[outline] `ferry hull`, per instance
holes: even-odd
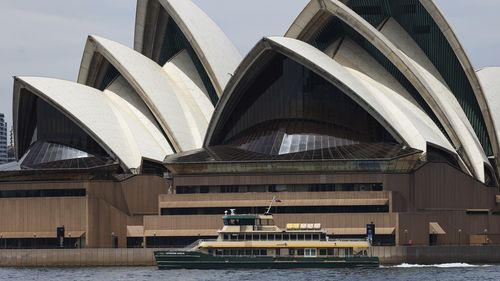
[[[216,257],[197,252],[181,251],[177,252],[165,251],[156,251],[155,258],[159,269],[268,269],[313,268],[354,268],[379,267],[379,259],[376,257],[356,257],[334,258],[314,257],[316,258],[272,257]]]

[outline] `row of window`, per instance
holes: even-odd
[[[311,184],[267,185],[236,185],[214,186],[180,186],[176,187],[176,194],[182,194],[209,193],[236,193],[259,192],[332,192],[355,191],[383,191],[383,183],[333,183],[331,184]]]
[[[281,256],[304,257],[310,257],[323,256],[333,256],[337,257],[352,256],[353,254],[353,248],[325,248],[319,249],[313,248],[283,249],[278,248],[273,250],[263,249],[209,249],[209,254],[216,256],[266,256],[270,255]]]
[[[386,205],[364,205],[362,206],[285,206],[281,207],[274,206],[271,211],[276,214],[277,213],[291,214],[298,213],[385,213],[389,212],[389,207]],[[161,215],[213,215],[222,214],[227,210],[233,208],[242,213],[255,213],[253,214],[264,213],[267,211],[267,207],[263,206],[258,207],[219,207],[185,208],[161,208]]]
[[[0,190],[0,198],[17,198],[38,197],[81,197],[86,196],[86,189],[42,189],[40,190]]]
[[[223,234],[223,240],[228,241],[314,241],[312,240],[321,241],[319,240],[325,241],[327,236],[323,233],[313,233],[315,234],[307,233],[299,233],[293,234],[289,234]]]

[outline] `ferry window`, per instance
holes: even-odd
[[[236,234],[231,234],[230,236],[230,240],[237,240],[238,235]]]
[[[317,234],[313,234],[313,238],[311,239],[315,240],[319,240],[319,235]]]
[[[305,239],[305,235],[303,234],[298,234],[298,240],[304,240]]]
[[[267,235],[265,234],[261,234],[260,236],[260,240],[263,241],[267,240]]]
[[[253,236],[252,234],[252,240],[257,241],[259,240],[259,235],[254,234]]]
[[[315,257],[317,256],[316,251],[316,249],[305,249],[304,252],[304,256],[307,257]]]
[[[297,240],[297,235],[295,234],[291,234],[290,236],[290,240],[294,240],[292,241]]]
[[[289,256],[294,256],[295,254],[295,249],[289,249]]]
[[[233,256],[239,255],[238,254],[238,250],[234,249],[231,249],[230,251],[230,255]]]
[[[346,251],[345,250],[347,249],[341,248],[343,249],[339,249],[338,254],[339,257],[345,257]]]
[[[320,248],[319,253],[321,256],[326,256],[327,254],[327,249],[321,249]]]
[[[283,234],[282,239],[286,241],[289,240],[290,240],[290,235],[288,234]]]
[[[215,255],[218,256],[219,256],[223,255],[223,251],[220,249],[216,249],[215,251]]]
[[[310,234],[305,234],[305,240],[309,240],[308,241],[312,239],[312,235]]]
[[[246,257],[247,256],[251,256],[252,254],[252,250],[250,249],[246,249],[245,252]]]
[[[297,255],[300,256],[304,256],[304,249],[297,249]]]
[[[229,235],[228,234],[224,234],[223,236],[223,240],[229,240]]]
[[[230,254],[230,250],[226,249],[223,250],[223,255],[225,256],[229,256]]]
[[[280,234],[276,234],[275,236],[275,240],[281,241],[282,239],[282,235]]]
[[[254,249],[253,251],[253,255],[256,256],[258,256],[260,252],[258,249]]]
[[[265,256],[267,255],[267,250],[265,249],[261,249],[260,251],[260,255]]]
[[[353,254],[353,248],[347,248],[346,251],[346,255],[348,256],[352,256]]]
[[[275,235],[273,234],[269,234],[268,236],[268,240],[273,241],[275,240]]]
[[[238,236],[238,240],[243,241],[245,240],[245,235],[243,234],[239,234]]]
[[[255,224],[255,220],[253,219],[242,219],[240,220],[239,221],[240,225],[253,225]]]
[[[334,256],[334,249],[333,248],[329,248],[328,250],[327,248],[327,252],[329,256]]]
[[[326,240],[326,234],[322,233],[321,236],[321,240],[324,241]]]

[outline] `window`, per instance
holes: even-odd
[[[299,241],[301,241],[305,240],[305,235],[303,234],[298,234],[298,236],[297,236]]]
[[[289,256],[295,256],[295,251],[296,253],[295,249],[289,249]]]
[[[300,256],[304,256],[304,249],[297,249],[297,255]]]
[[[18,198],[39,197],[82,197],[86,195],[86,189],[41,189],[37,190],[0,190],[0,198]]]
[[[320,256],[326,256],[327,254],[327,249],[320,249],[319,252]]]
[[[315,249],[309,248],[304,250],[304,256],[307,257],[316,257],[317,255],[317,250]]]

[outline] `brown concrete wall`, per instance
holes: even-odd
[[[370,214],[350,214],[347,216],[344,214],[274,214],[275,222],[279,227],[285,227],[287,223],[321,223],[323,228],[365,228],[367,223],[373,222],[379,227],[395,227],[397,220],[397,214],[379,213],[372,213]],[[167,230],[178,229],[213,229],[215,236],[217,230],[223,227],[222,214],[220,215],[208,215],[186,216],[144,216],[144,224],[145,230],[159,230],[163,229]]]
[[[373,247],[373,254],[379,257],[381,264],[388,265],[393,265],[405,263],[412,264],[431,264],[454,263],[469,263],[473,264],[478,263],[487,264],[500,263],[500,246],[493,246],[411,246],[407,247],[403,246],[399,247]]]
[[[45,250],[0,250],[0,267],[61,267],[112,266],[155,266],[153,249],[73,249],[69,250],[65,249]]]
[[[55,235],[57,227],[65,225],[66,232],[77,231],[85,231],[87,224],[87,206],[85,197],[66,197],[64,198],[12,198],[0,199],[0,232],[29,232],[33,233],[40,232],[51,232]]]
[[[142,175],[133,177],[120,183],[122,188],[123,196],[128,208],[130,215],[149,215],[158,213],[158,199],[159,195],[168,193],[169,187],[170,187],[169,182],[162,178],[157,176],[150,176]]]
[[[113,247],[112,242],[112,235],[116,236],[118,239],[118,247],[122,248],[126,247],[127,225],[127,214],[109,204],[103,200],[98,198],[89,198],[88,203],[88,224],[87,247],[94,248],[109,248]]]
[[[468,215],[463,211],[457,211],[414,213],[399,213],[399,227],[397,230],[397,234],[400,244],[407,244],[410,239],[413,245],[429,245],[429,222],[438,222],[446,233],[442,235],[437,235],[437,243],[443,245],[448,245],[469,244],[471,235],[483,235],[486,229],[492,243],[500,243],[496,238],[500,233],[500,220],[498,215]],[[407,235],[403,230],[408,230]],[[459,229],[462,230],[459,235]]]
[[[430,210],[477,209],[493,209],[498,207],[495,201],[495,195],[499,193],[499,188],[487,187],[465,174],[448,165],[433,163],[429,163],[415,172],[414,203],[416,210]]]
[[[217,175],[195,176],[175,176],[174,181],[174,186],[207,185],[250,185],[273,184],[312,184],[335,183],[382,183],[384,180],[384,175],[380,174],[306,174],[274,174],[270,175],[261,174],[257,175]]]
[[[300,192],[258,193],[254,192],[250,193],[218,193],[196,194],[163,194],[159,196],[160,208],[171,206],[171,202],[179,203],[189,201],[196,201],[198,207],[213,207],[211,202],[218,201],[216,202],[224,201],[223,204],[219,204],[220,207],[235,206],[237,201],[244,201],[250,203],[249,207],[256,206],[261,206],[263,203],[268,206],[274,195],[282,201],[273,205],[277,207],[279,213],[279,206],[303,205],[308,206],[325,205],[330,200],[347,200],[352,199],[359,204],[362,200],[379,199],[389,199],[389,192],[383,191],[361,191],[359,192]]]

